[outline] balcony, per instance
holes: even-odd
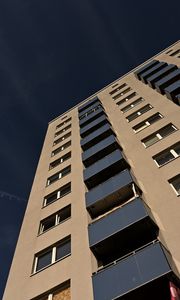
[[[82,105],[78,108],[79,113],[80,113],[92,105],[96,102],[99,101],[98,97],[96,97],[94,98]]]
[[[168,99],[172,100],[174,102],[179,105],[178,100],[177,101],[176,97],[180,92],[180,80],[179,80],[175,82],[164,89],[164,91]]]
[[[114,262],[104,269],[95,274],[92,278],[93,282],[94,300],[116,300],[120,299],[133,300],[137,299],[142,300],[159,299],[168,300],[172,299],[169,296],[168,280],[174,278],[173,269],[171,266],[170,255],[160,242],[155,242],[144,246],[146,247],[140,249],[121,259]]]
[[[101,105],[101,102],[98,100],[96,101],[92,104],[90,105],[92,106],[89,106],[81,112],[79,112],[79,118],[90,111],[94,109],[99,105]]]
[[[98,143],[92,147],[82,153],[82,160],[85,166],[86,167],[87,167],[94,163],[106,155],[107,155],[118,148],[120,148],[120,147],[114,135],[111,135],[109,136]]]
[[[155,88],[155,83],[164,77],[172,72],[177,69],[177,66],[172,64],[169,65],[165,67],[164,68],[153,75],[147,78],[147,82],[148,84],[151,88]]]
[[[139,198],[134,198],[134,199],[116,209],[91,223],[89,226],[89,241],[90,247],[98,261],[100,261],[101,265],[105,265],[144,245],[157,238],[158,227],[157,227],[152,219],[150,210],[146,204]]]
[[[136,78],[140,80],[141,80],[140,77],[141,74],[146,71],[150,69],[155,66],[155,65],[159,63],[159,61],[154,60],[145,65],[141,68],[134,72]]]
[[[86,169],[84,171],[84,181],[89,190],[90,189],[94,187],[104,181],[123,170],[128,167],[128,165],[124,159],[119,148],[108,155],[98,161]]]
[[[85,126],[90,122],[91,122],[99,117],[103,115],[105,115],[104,111],[102,107],[99,107],[98,109],[94,111],[90,114],[84,118],[80,120],[79,119],[79,124],[81,128]]]
[[[168,75],[166,76],[162,79],[156,82],[155,85],[156,90],[160,93],[162,94],[166,93],[164,91],[165,88],[176,81],[180,79],[180,69],[178,69],[172,72]]]
[[[134,194],[132,189],[133,179],[129,171],[129,170],[126,169],[102,183],[97,186],[86,193],[85,198],[86,196],[86,205],[87,209],[92,217],[95,217],[105,212],[113,207],[118,205],[122,203],[134,195]]]
[[[147,83],[147,78],[151,76],[152,75],[156,74],[158,71],[163,70],[163,68],[167,66],[167,63],[163,62],[158,62],[158,64],[157,64],[148,70],[146,70],[139,75],[140,78],[143,83]]]
[[[175,104],[176,102],[179,106],[180,104],[180,92],[175,98]]]
[[[113,131],[112,130],[111,126],[109,124],[105,124],[100,128],[96,130],[92,133],[88,135],[88,136],[81,140],[81,146],[83,150],[86,150],[91,147],[95,144],[102,140],[108,136],[112,134]]]
[[[101,116],[95,120],[89,123],[84,127],[80,129],[80,134],[82,138],[83,138],[94,131],[95,130],[97,129],[103,125],[107,123],[108,123],[108,121],[106,117],[106,115],[103,115]]]

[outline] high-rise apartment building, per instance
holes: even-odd
[[[138,67],[49,123],[48,128],[23,223],[3,299],[4,300],[135,300],[161,299],[166,300],[177,299],[180,285],[179,277],[180,269],[180,131],[180,42],[178,42]]]

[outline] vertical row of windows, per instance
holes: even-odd
[[[35,253],[32,274],[36,273],[64,258],[71,254],[71,237],[67,235],[67,237],[50,246],[42,251]],[[38,233],[39,235],[46,232],[51,229],[55,227],[65,221],[69,219],[71,215],[71,205],[67,205],[55,213],[41,220],[40,223]],[[67,183],[51,193],[45,196],[43,202],[43,208],[51,204],[55,201],[65,196],[71,192],[71,182]],[[71,131],[66,134],[63,133],[67,131],[71,128],[71,124],[65,125],[70,122],[71,118],[69,118],[56,126],[56,131],[54,136],[55,138],[60,135],[64,134],[54,141],[53,146],[63,141],[71,135]],[[48,186],[59,180],[67,175],[71,172],[71,165],[68,165],[47,178],[46,186]],[[51,170],[60,165],[67,160],[71,158],[71,151],[57,159],[51,162],[50,161],[49,170]],[[59,153],[71,145],[71,141],[70,141],[52,151],[51,156],[53,156]],[[51,298],[49,294],[48,298],[55,299],[55,294],[51,294]],[[60,130],[57,129],[64,126],[66,126]]]
[[[151,74],[157,74],[157,77],[162,78],[161,72],[164,71],[166,75],[172,72],[178,68],[176,67],[174,68],[169,66],[169,67],[165,64],[158,65],[158,61],[153,61],[147,65],[136,72],[136,78],[145,80],[146,75],[146,80],[150,80],[151,85],[156,78],[156,77]],[[151,146],[159,141],[164,138],[178,130],[178,128],[171,123],[170,123],[145,138],[141,140],[142,144],[147,148]],[[180,144],[176,142],[176,144],[164,150],[153,157],[154,161],[159,167],[164,165],[169,162],[179,157],[179,152]],[[136,134],[163,118],[163,115],[157,112],[132,127],[132,128]],[[154,108],[151,106],[153,105],[147,104],[138,110],[127,116],[126,119],[129,123],[130,122]],[[145,100],[141,97],[140,97],[122,108],[121,111],[124,114],[138,105]],[[133,92],[117,102],[115,103],[119,106],[134,98],[138,94],[135,92]],[[167,52],[171,56],[177,56],[180,50],[173,51],[173,48]],[[114,90],[109,93],[111,96],[117,92],[117,86]],[[177,192],[177,183],[176,188],[171,184]],[[160,73],[156,73],[158,69]],[[179,182],[178,179],[176,179],[176,182]],[[152,72],[154,67],[154,73]],[[119,93],[117,97],[120,97]]]

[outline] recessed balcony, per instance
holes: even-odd
[[[113,210],[107,214],[100,218],[96,220],[88,226],[89,236],[89,241],[90,247],[98,261],[100,261],[101,265],[105,265],[144,245],[157,238],[158,227],[155,224],[151,215],[149,207],[139,198],[134,198],[134,199],[120,207]]]
[[[152,60],[152,61],[142,67],[136,71],[134,73],[136,78],[140,80],[141,80],[140,77],[141,74],[146,71],[151,69],[153,67],[159,63],[160,62],[156,60]]]
[[[110,125],[108,124],[106,124],[100,127],[100,128],[96,130],[92,133],[87,136],[83,139],[81,141],[81,146],[83,150],[86,150],[105,138],[113,133],[113,131]]]
[[[162,94],[166,93],[165,92],[164,89],[176,81],[180,79],[180,69],[178,69],[172,72],[168,75],[164,77],[160,80],[155,83],[155,87],[158,92]]]
[[[100,271],[93,275],[92,280],[93,280],[94,300],[134,300],[145,300],[156,299],[171,300],[168,284],[168,280],[174,279],[173,268],[171,265],[170,255],[160,242],[155,242],[150,244],[149,244],[144,247],[137,250],[123,258],[119,259]]]
[[[120,147],[114,135],[111,135],[96,144],[92,147],[88,149],[82,153],[82,158],[83,164],[87,167],[91,165],[106,155],[119,148],[121,148]]]
[[[165,95],[166,93],[167,98],[171,100],[177,104],[179,104],[176,98],[176,97],[180,92],[180,80],[179,80],[175,82],[164,89]]]
[[[159,71],[147,78],[147,82],[148,84],[151,88],[155,88],[155,83],[164,77],[169,74],[173,71],[177,69],[177,66],[172,64],[171,64],[169,65],[168,65]]]
[[[78,109],[79,113],[80,113],[86,109],[91,106],[96,102],[99,101],[98,97],[96,97],[88,101],[84,104],[79,107]]]
[[[91,122],[96,119],[102,115],[105,115],[103,108],[100,105],[97,109],[97,110],[92,111],[92,113],[88,115],[80,120],[79,119],[79,124],[81,128],[82,128],[88,124],[90,122]]]
[[[132,184],[134,184],[134,181],[131,174],[130,173],[127,169],[119,173],[102,183],[92,189],[85,194],[86,202],[86,207],[92,217],[94,218],[103,213],[106,212],[113,207],[118,205],[124,202],[128,199],[132,197],[133,197],[134,193],[133,194]]]
[[[79,112],[79,118],[81,118],[81,116],[85,115],[87,113],[91,110],[92,110],[98,106],[99,105],[101,105],[101,102],[98,100],[96,101],[81,112]]]
[[[158,62],[158,64],[157,64],[148,70],[145,71],[140,74],[140,78],[143,83],[147,83],[147,81],[148,77],[149,77],[157,73],[158,71],[163,70],[163,68],[167,66],[167,63],[163,62]]]
[[[103,115],[101,116],[95,120],[89,123],[84,127],[80,129],[80,134],[82,138],[83,138],[94,131],[95,130],[99,128],[103,125],[109,123],[107,119],[106,115]]]
[[[96,186],[109,178],[123,170],[128,167],[128,165],[119,149],[117,149],[108,155],[93,164],[84,170],[83,174],[84,176],[84,181],[89,190],[90,189]]]

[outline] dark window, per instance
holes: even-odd
[[[50,163],[49,169],[51,170],[52,169],[59,165],[67,160],[71,158],[71,152],[68,152],[68,153],[56,160]]]
[[[165,137],[169,135],[178,129],[172,124],[169,124],[164,127],[158,130],[158,131],[154,133],[142,140],[142,144],[143,143],[145,147],[148,147],[152,145]]]
[[[57,144],[71,136],[71,132],[68,133],[58,139],[55,140],[53,144],[53,145],[57,145]]]
[[[59,131],[55,133],[55,137],[56,137],[61,134],[65,132],[66,131],[71,128],[71,124],[69,124],[69,125],[64,128],[65,129],[59,130]]]
[[[71,192],[71,183],[69,183],[65,185],[59,189],[48,195],[44,198],[44,206],[46,206],[51,203],[63,197],[69,193]]]
[[[154,156],[153,158],[159,167],[160,166],[161,166],[171,161],[180,156],[180,142],[179,142],[175,144],[161,152]]]
[[[47,185],[49,185],[62,178],[71,172],[71,166],[67,166],[67,167],[63,169],[57,173],[53,175],[47,179]]]
[[[136,133],[146,128],[147,127],[148,127],[157,121],[163,118],[163,116],[159,113],[157,113],[155,114],[143,121],[133,127],[133,129]]]
[[[148,105],[147,105],[143,107],[137,111],[128,116],[126,119],[130,122],[132,121],[141,115],[145,113],[153,108],[149,103]]]
[[[59,153],[70,146],[71,146],[71,141],[70,141],[66,143],[65,144],[58,148],[53,151],[52,152],[51,156],[53,156]]]
[[[37,257],[37,265],[35,271],[36,272],[51,264],[52,256],[52,249],[49,250],[45,253],[42,254]]]
[[[70,254],[71,252],[71,244],[70,237],[69,239],[58,245],[56,249],[56,260],[62,259],[64,257]]]
[[[71,121],[71,118],[70,118],[65,121],[57,125],[56,128],[57,129],[61,127],[70,121]]]
[[[71,205],[68,205],[56,213],[41,221],[40,224],[39,230],[39,234],[41,234],[54,227],[58,225],[63,222],[69,218],[70,218],[71,214]]]

